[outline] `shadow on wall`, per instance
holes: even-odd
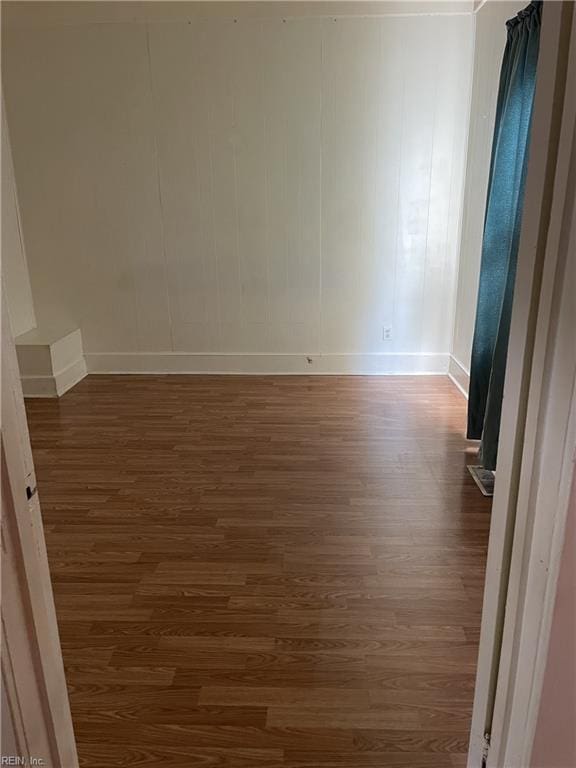
[[[345,355],[348,371],[357,366],[355,354],[383,355],[381,366],[445,369],[451,343],[473,42],[473,17],[442,15],[366,18],[220,18],[196,19],[192,23],[5,25],[3,76],[26,249],[39,324],[50,322],[55,310],[80,324],[87,358],[97,364],[107,352],[124,354],[117,366],[130,370],[138,352],[221,355]],[[433,356],[394,359],[385,355]]]
[[[531,763],[531,768],[566,768],[576,765],[576,655],[576,613],[574,609],[576,602],[576,476],[575,472],[568,516],[550,639],[547,664]]]

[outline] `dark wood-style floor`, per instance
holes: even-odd
[[[167,766],[247,768],[454,768],[464,766],[471,713],[490,507],[466,472],[465,402],[448,378],[91,376],[59,400],[32,400],[27,405],[75,730],[82,766]]]

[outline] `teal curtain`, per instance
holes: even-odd
[[[496,469],[496,464],[505,372],[517,260],[535,84],[541,22],[542,2],[534,1],[507,23],[507,41],[501,70],[485,218],[477,308],[470,372],[468,415],[468,438],[481,440],[480,459],[485,469]]]

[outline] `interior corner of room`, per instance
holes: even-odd
[[[3,578],[14,595],[3,614],[2,735],[14,755],[51,754],[49,768],[85,765],[263,765],[272,768],[502,768],[564,768],[570,712],[576,713],[569,655],[574,494],[573,481],[576,432],[574,328],[574,204],[576,97],[576,23],[571,2],[508,0],[288,2],[4,2],[2,6],[2,281],[3,317],[2,390]],[[537,27],[521,55],[510,43],[514,28]],[[507,102],[515,77],[528,85]],[[514,160],[505,142],[522,144]]]
[[[9,124],[2,149],[6,160],[5,269],[8,299],[27,396],[60,395],[88,372],[192,372],[448,374],[463,392],[467,392],[484,211],[504,22],[522,3],[487,3],[479,13],[364,15],[336,3],[333,17],[304,2],[298,12],[237,9],[237,25],[223,12],[165,11],[150,4],[144,18],[126,18],[121,6],[101,24],[96,9],[75,8],[58,24],[45,12],[6,2],[4,32],[4,94]],[[76,330],[82,345],[60,361],[50,352],[55,341]]]

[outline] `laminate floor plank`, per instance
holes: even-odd
[[[81,765],[86,768],[171,765],[234,768],[456,768],[464,765],[471,715],[491,502],[480,494],[465,467],[476,459],[464,436],[466,402],[446,377],[89,376],[59,400],[28,400],[27,408],[71,706]]]

